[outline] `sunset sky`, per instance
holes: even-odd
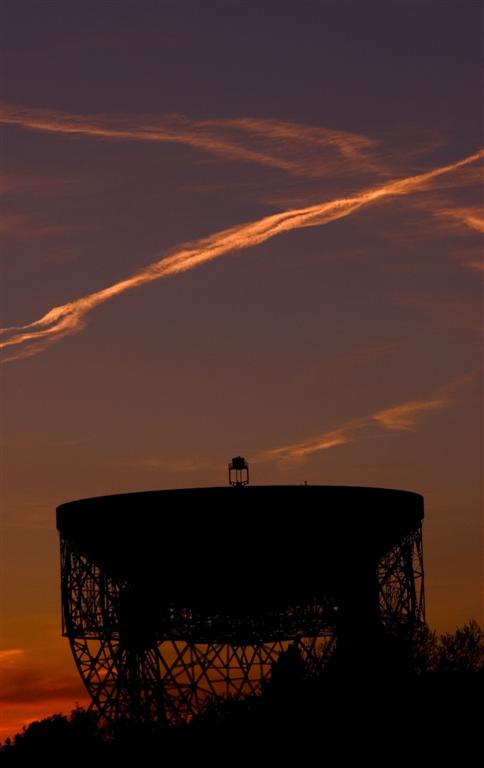
[[[252,482],[368,485],[414,490],[426,497],[424,538],[427,620],[437,631],[450,631],[471,618],[483,621],[482,416],[482,158],[482,4],[469,0],[2,0],[0,21],[2,54],[0,216],[2,268],[1,327],[2,531],[1,535],[0,740],[30,721],[87,701],[60,623],[60,572],[55,507],[72,499],[128,491],[225,484],[227,460],[240,453],[250,461]]]

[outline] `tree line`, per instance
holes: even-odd
[[[284,760],[293,750],[299,764],[305,750],[342,760],[356,756],[383,760],[386,754],[392,766],[391,751],[397,748],[399,759],[407,753],[410,760],[417,743],[433,751],[434,756],[442,749],[449,750],[451,741],[460,751],[460,761],[475,739],[479,741],[484,719],[484,629],[473,620],[453,632],[439,636],[424,625],[412,633],[388,637],[368,659],[360,658],[360,667],[345,667],[335,654],[318,675],[309,674],[303,659],[294,646],[281,654],[260,694],[239,700],[215,700],[208,703],[204,711],[190,722],[177,727],[167,727],[152,723],[140,725],[125,719],[106,729],[93,713],[76,707],[68,716],[56,714],[31,724],[0,746],[0,765],[31,765],[44,759],[52,765],[98,764],[103,760],[177,759],[179,764],[208,759],[230,765],[233,756],[240,757],[244,752],[266,756],[272,762],[278,753]]]

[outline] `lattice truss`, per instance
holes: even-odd
[[[398,631],[402,629],[412,629],[425,621],[424,584],[422,530],[420,525],[403,537],[398,544],[389,550],[379,562],[377,571],[379,590],[380,618],[385,628],[390,631]]]
[[[322,668],[335,649],[337,630],[337,609],[334,598],[285,608],[279,612],[242,618],[197,615],[190,609],[172,606],[159,610],[155,600],[143,601],[126,580],[116,578],[80,552],[67,539],[61,542],[62,578],[63,632],[69,639],[76,664],[92,700],[91,706],[108,723],[126,716],[132,720],[176,723],[184,721],[199,713],[209,700],[223,696],[237,698],[260,691],[262,683],[270,677],[272,665],[289,646],[296,646],[307,670],[314,673]],[[422,539],[420,528],[407,536],[383,557],[378,566],[380,612],[384,627],[413,623],[424,619]],[[148,608],[155,617],[145,621],[142,615]]]

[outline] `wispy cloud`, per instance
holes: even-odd
[[[481,261],[472,261],[466,262],[466,266],[471,269],[477,271],[484,271],[484,259]]]
[[[15,666],[20,658],[24,655],[24,650],[16,648],[12,649],[0,650],[0,669],[2,670],[11,668]]]
[[[432,216],[432,230],[437,226],[445,231],[466,232],[472,231],[482,233],[484,232],[484,210],[481,192],[484,179],[484,168],[480,163],[469,166],[463,166],[454,173],[440,178],[439,183],[434,184],[434,193],[413,199],[413,206]],[[461,191],[466,190],[467,202],[455,200],[451,193],[455,190]],[[474,195],[479,203],[469,202],[470,196]]]
[[[372,419],[387,429],[392,430],[410,430],[415,426],[419,418],[424,412],[438,410],[448,406],[449,401],[445,399],[436,399],[434,400],[412,401],[378,411],[372,417]]]
[[[13,703],[38,702],[60,696],[68,698],[72,701],[83,688],[73,669],[71,674],[61,674],[51,665],[46,664],[42,665],[42,660],[35,657],[29,649],[23,648],[13,648],[11,649],[0,650],[0,702]]]
[[[382,166],[372,155],[379,142],[365,135],[345,131],[275,119],[246,117],[226,120],[205,121],[199,125],[220,129],[236,131],[238,136],[243,140],[244,134],[251,139],[268,140],[273,152],[283,155],[289,162],[287,170],[296,175],[316,177],[335,171],[339,174],[351,169],[381,172]]]
[[[367,416],[349,421],[335,428],[304,440],[260,452],[253,460],[257,462],[274,461],[286,464],[298,463],[316,453],[344,445],[374,434],[375,427],[387,431],[410,431],[416,428],[421,418],[428,413],[442,409],[450,406],[470,382],[475,379],[478,371],[473,371],[462,376],[456,377],[442,387],[431,397],[427,399],[408,401],[379,410]]]
[[[482,205],[478,204],[460,204],[453,201],[446,195],[442,195],[442,193],[438,193],[421,199],[416,199],[414,203],[415,207],[434,217],[432,230],[435,230],[435,223],[446,232],[452,231],[465,232],[472,231],[480,233],[484,233],[484,209]],[[461,177],[463,186],[466,178],[461,176]]]
[[[280,461],[284,463],[298,462],[306,458],[315,453],[323,451],[352,442],[354,438],[355,430],[360,429],[362,425],[355,427],[352,423],[348,423],[334,430],[329,431],[308,439],[261,452],[255,457],[254,461]]]
[[[465,207],[445,207],[434,211],[435,215],[441,216],[469,229],[482,233],[484,233],[484,209],[479,206],[469,206]]]
[[[321,226],[349,215],[367,206],[428,189],[435,180],[458,169],[476,162],[484,156],[484,151],[481,150],[457,162],[436,168],[424,173],[393,181],[367,189],[353,195],[324,202],[302,208],[291,209],[222,231],[185,246],[145,267],[130,277],[68,303],[53,308],[37,320],[24,326],[1,329],[0,334],[3,339],[0,344],[0,349],[15,348],[6,354],[5,361],[36,354],[57,340],[82,328],[88,313],[108,300],[125,292],[162,278],[187,271],[227,254],[258,245],[279,234],[304,227]]]
[[[74,669],[66,671],[41,667],[38,661],[34,660],[27,650],[16,648],[0,651],[0,704],[2,715],[0,726],[0,738],[11,737],[20,731],[23,726],[34,720],[49,716],[54,712],[70,712],[77,702],[87,703],[87,696]]]
[[[58,224],[48,224],[37,222],[30,215],[11,212],[13,213],[0,213],[0,235],[5,239],[30,242],[34,239],[48,238],[64,234],[69,228],[64,225]]]
[[[42,108],[33,108],[2,102],[0,106],[0,123],[13,125],[34,131],[85,137],[104,140],[169,143],[182,144],[228,159],[253,163],[277,169],[296,176],[315,177],[334,172],[340,173],[357,168],[375,170],[377,166],[367,153],[377,142],[364,136],[346,131],[303,125],[271,119],[242,118],[231,120],[192,120],[182,115],[155,116],[151,115],[78,115]]]
[[[9,196],[28,193],[41,194],[63,192],[75,187],[76,183],[75,179],[59,178],[48,176],[37,176],[26,173],[12,173],[0,172],[0,195],[9,195]]]

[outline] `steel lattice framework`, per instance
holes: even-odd
[[[237,698],[260,691],[262,681],[269,677],[273,663],[289,645],[296,645],[310,670],[321,669],[333,649],[335,640],[335,608],[331,603],[288,607],[284,612],[235,619],[228,617],[195,615],[190,609],[170,608],[155,635],[141,637],[122,626],[126,621],[126,604],[136,604],[136,590],[126,581],[115,579],[81,553],[66,539],[61,544],[62,565],[63,633],[69,638],[76,665],[92,700],[92,706],[108,722],[124,716],[138,720],[181,722],[200,712],[208,700],[223,696]]]
[[[385,553],[378,563],[377,570],[379,590],[379,602],[380,614],[383,626],[390,631],[397,631],[401,626],[410,629],[425,622],[424,579],[422,530],[419,524],[414,530],[408,533],[395,545]]]
[[[297,646],[307,669],[315,672],[323,667],[350,627],[353,634],[363,615],[356,581],[359,562],[353,566],[355,573],[345,578],[344,590],[338,590],[340,576],[325,586],[302,591],[302,600],[266,601],[252,609],[250,604],[236,610],[211,608],[194,601],[167,600],[163,583],[117,568],[60,525],[61,537],[63,634],[68,637],[77,667],[92,700],[91,706],[108,724],[123,716],[138,721],[178,723],[188,719],[200,712],[209,700],[220,696],[238,698],[247,694],[259,692],[263,681],[269,678],[273,664],[289,646]],[[424,620],[423,560],[421,526],[418,522],[381,551],[368,557],[374,579],[370,590],[376,611],[364,630],[391,632],[413,628]],[[271,585],[260,583],[260,589],[269,593]],[[354,612],[357,620],[347,622]]]

